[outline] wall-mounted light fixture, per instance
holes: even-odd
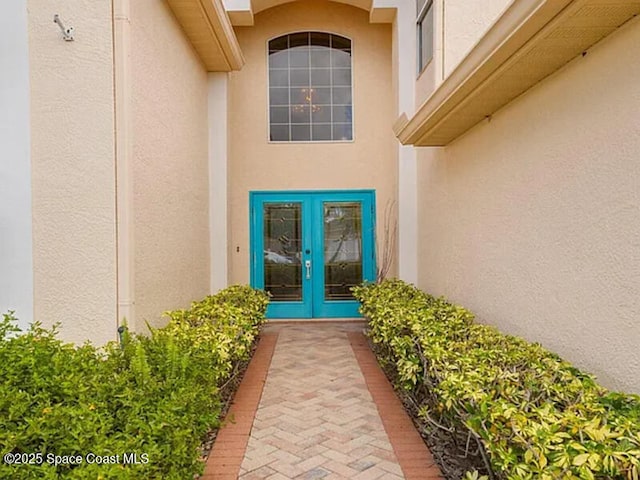
[[[59,14],[55,14],[54,17],[54,23],[58,24],[61,30],[63,35],[63,39],[66,41],[74,41],[74,27],[70,26],[66,28],[60,19]]]

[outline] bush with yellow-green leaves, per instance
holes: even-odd
[[[124,333],[122,345],[114,341],[101,349],[88,344],[77,346],[56,339],[56,329],[45,329],[35,323],[27,332],[19,332],[12,314],[6,314],[0,324],[0,453],[5,461],[0,462],[0,479],[169,479],[182,480],[191,478],[202,470],[199,448],[208,431],[219,426],[221,407],[220,388],[229,378],[238,363],[247,359],[264,318],[268,298],[265,293],[242,286],[234,286],[193,304],[189,310],[166,312],[171,319],[165,328],[152,329],[149,336]]]
[[[638,480],[640,476],[640,396],[609,392],[596,383],[594,379],[539,345],[501,333],[493,327],[474,323],[474,316],[468,310],[422,292],[413,286],[397,280],[355,287],[354,294],[361,303],[361,313],[368,319],[371,340],[377,347],[382,362],[393,367],[400,385],[419,404],[419,416],[427,423],[460,427],[481,445],[493,477],[512,480],[537,479],[617,479]]]

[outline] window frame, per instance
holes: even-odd
[[[435,24],[434,0],[423,0],[424,2],[421,9],[420,6],[420,0],[416,3],[417,11],[416,28],[417,50],[417,73],[419,77],[432,61],[434,54]],[[431,33],[431,46],[429,58],[423,63],[423,52],[424,46],[422,41],[424,24],[426,18],[430,12],[432,15],[432,20],[430,25]]]
[[[266,96],[266,127],[267,143],[277,145],[300,144],[345,144],[354,143],[356,139],[356,125],[354,85],[355,84],[354,53],[354,39],[341,33],[325,30],[295,30],[273,36],[267,39],[265,43]],[[270,51],[269,46],[272,41],[283,37],[300,33],[309,34],[314,34],[314,33],[337,36],[350,41],[350,67],[351,81],[349,86],[351,95],[351,139],[345,140],[271,140],[271,90],[269,56]],[[333,129],[334,122],[330,124]],[[288,66],[288,72],[292,68]]]

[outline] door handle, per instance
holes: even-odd
[[[306,260],[305,262],[306,274],[306,278],[307,280],[311,279],[311,260]]]

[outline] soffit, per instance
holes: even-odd
[[[293,2],[299,0],[251,0],[252,9],[254,14],[267,9],[283,4]],[[328,0],[349,5],[360,8],[367,11],[370,11],[372,4],[372,0]]]
[[[403,115],[396,123],[394,130],[401,143],[419,146],[445,146],[486,118],[604,38],[640,12],[640,0],[516,0],[452,73],[422,105],[410,120]]]
[[[166,0],[177,19],[208,71],[226,71],[239,70],[244,65],[244,59],[230,21],[226,13],[221,0]]]
[[[227,12],[233,26],[254,26],[254,15],[265,10],[281,5],[294,2],[300,0],[251,0],[247,3],[239,4],[228,2],[227,8]],[[375,6],[373,0],[325,0],[348,5],[370,12],[370,23],[393,23],[398,8],[394,6],[389,6],[381,7]]]

